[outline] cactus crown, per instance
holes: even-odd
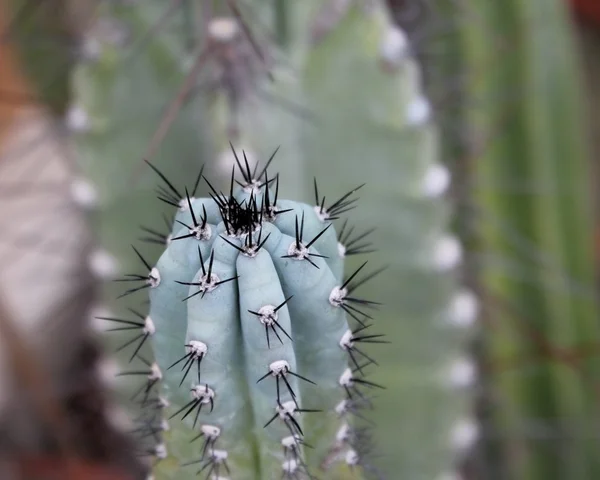
[[[315,206],[279,198],[279,175],[269,177],[267,170],[276,153],[259,172],[258,164],[252,169],[245,154],[242,161],[232,146],[235,162],[243,177],[237,181],[233,167],[228,194],[221,193],[209,181],[210,198],[194,198],[202,172],[197,178],[191,196],[186,187],[184,196],[155,166],[151,166],[165,183],[156,190],[161,200],[178,208],[170,233],[158,235],[167,247],[154,267],[135,250],[148,272],[128,275],[121,281],[140,282],[122,295],[149,288],[149,315],[135,325],[143,331],[128,344],[133,346],[133,360],[146,340],[150,338],[156,363],[146,362],[150,370],[141,372],[147,379],[139,394],[146,410],[151,410],[150,419],[143,417],[146,423],[162,425],[151,437],[149,453],[162,460],[155,469],[167,476],[174,460],[180,463],[194,455],[205,478],[259,479],[282,478],[312,478],[319,471],[329,470],[330,479],[336,462],[342,470],[369,466],[366,460],[369,431],[355,422],[370,405],[366,390],[382,387],[364,377],[375,360],[359,346],[368,343],[383,343],[382,335],[371,334],[370,310],[379,304],[356,296],[355,290],[381,270],[360,277],[366,262],[344,280],[344,257],[369,251],[365,233],[354,235],[345,221],[338,237],[332,222],[356,206],[358,186],[331,203],[320,197],[315,179]],[[347,315],[356,326],[348,326]],[[204,439],[198,447],[195,439]]]

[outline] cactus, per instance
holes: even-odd
[[[176,216],[170,242],[154,268],[144,262],[149,275],[137,277],[150,292],[149,315],[140,326],[151,339],[156,361],[148,373],[148,385],[144,390],[144,403],[156,401],[155,392],[170,405],[164,412],[170,429],[164,433],[165,457],[156,470],[173,479],[173,465],[199,456],[200,470],[239,479],[302,478],[341,459],[351,467],[366,464],[360,453],[367,445],[350,419],[352,413],[359,413],[368,400],[364,391],[380,386],[363,377],[373,358],[362,350],[361,343],[380,343],[382,336],[372,332],[368,309],[376,304],[360,297],[354,290],[378,272],[360,276],[363,266],[343,280],[343,249],[331,221],[356,202],[352,190],[335,202],[311,206],[278,198],[278,179],[272,187],[264,168],[264,182],[247,168],[243,187],[227,196],[215,192],[212,198],[189,199]],[[198,446],[189,440],[201,436],[204,446]],[[355,325],[349,330],[346,313]],[[141,288],[135,286],[124,293],[134,293]],[[183,475],[176,469],[176,479]]]

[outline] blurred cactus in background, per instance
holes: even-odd
[[[474,25],[461,31],[467,67],[474,73],[485,67],[486,74],[478,74],[477,84],[467,91],[468,102],[479,104],[467,113],[467,123],[474,137],[489,142],[473,167],[477,184],[471,201],[480,220],[480,243],[473,253],[479,268],[479,279],[488,321],[484,342],[489,371],[493,442],[508,461],[503,463],[503,478],[586,479],[598,477],[600,464],[595,453],[600,445],[596,427],[599,416],[597,390],[599,359],[594,352],[600,340],[600,329],[593,242],[594,238],[590,191],[589,162],[581,94],[582,80],[567,15],[567,6],[562,1],[498,2],[485,0],[470,2]],[[503,61],[490,61],[496,51]]]
[[[568,18],[559,0],[495,2],[491,0],[349,0],[257,1],[148,0],[144,2],[65,3],[67,15],[38,30],[35,22],[18,22],[25,66],[44,95],[40,100],[64,117],[79,172],[71,175],[75,200],[90,211],[97,247],[87,257],[95,278],[128,280],[105,283],[103,309],[93,309],[102,330],[113,330],[106,347],[118,349],[120,397],[134,423],[126,428],[156,479],[195,477],[198,471],[206,478],[394,478],[446,480],[468,478],[595,478],[596,360],[593,355],[598,339],[590,202],[584,185],[589,168],[582,133],[579,87]],[[34,62],[40,51],[26,41],[35,33],[45,39],[71,24],[60,38],[76,40],[77,48],[53,44],[61,65],[54,90],[48,87],[46,62]],[[152,251],[137,244],[140,239],[154,245]],[[474,329],[480,314],[486,322]]]

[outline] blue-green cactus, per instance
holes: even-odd
[[[191,198],[186,189],[185,198],[155,169],[166,183],[163,200],[179,206],[163,253],[154,268],[136,251],[150,273],[128,276],[123,280],[143,283],[125,291],[125,295],[149,288],[149,316],[137,325],[144,330],[131,344],[135,356],[143,340],[151,338],[156,363],[145,374],[148,378],[142,402],[160,415],[162,435],[150,452],[162,460],[156,469],[161,478],[185,478],[175,465],[198,462],[200,471],[219,479],[224,474],[236,479],[307,478],[327,471],[328,478],[342,478],[337,463],[344,469],[367,465],[361,453],[366,452],[367,436],[349,417],[369,404],[365,389],[381,387],[364,377],[375,360],[359,348],[359,343],[382,343],[381,335],[370,334],[371,312],[377,303],[357,297],[355,289],[379,271],[364,275],[364,264],[344,280],[343,262],[352,242],[355,254],[368,251],[359,244],[365,235],[353,236],[347,231],[338,238],[332,222],[355,205],[355,188],[332,203],[320,200],[315,180],[316,206],[279,199],[279,177],[269,178],[265,167],[258,175],[237,161],[244,175],[236,188],[233,176],[228,196],[213,190],[212,198]]]

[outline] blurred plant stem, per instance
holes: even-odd
[[[581,19],[578,24],[579,38],[585,71],[587,88],[586,99],[589,137],[592,144],[593,161],[592,168],[593,189],[596,208],[596,264],[600,272],[600,25]]]
[[[580,71],[565,4],[558,0],[513,0],[499,3],[492,0],[469,0],[465,12],[474,20],[461,29],[469,68],[479,82],[467,91],[469,105],[477,105],[468,112],[470,137],[487,146],[474,164],[477,185],[474,193],[481,236],[481,251],[475,252],[479,262],[486,309],[486,343],[495,404],[495,434],[507,457],[510,478],[545,479],[587,479],[599,476],[598,443],[595,426],[598,419],[596,386],[599,370],[598,358],[576,354],[579,349],[599,342],[598,307],[594,289],[594,261],[588,151],[584,137]]]

